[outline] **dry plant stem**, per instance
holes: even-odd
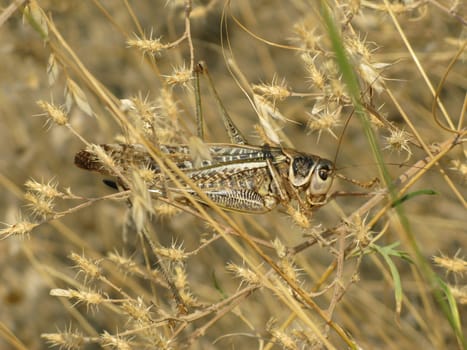
[[[173,297],[174,298],[180,313],[184,314],[188,313],[188,308],[183,301],[178,290],[170,276],[167,270],[157,252],[157,249],[155,244],[149,236],[146,228],[143,228],[142,232],[140,233],[146,240],[150,246],[152,252],[156,259],[155,263],[158,270],[162,273],[163,277],[169,286]],[[146,260],[149,262],[149,259]]]
[[[342,294],[342,288],[343,272],[345,252],[345,235],[340,235],[337,240],[338,246],[338,254],[336,259],[336,263],[337,269],[335,278],[336,282],[334,288],[334,292],[327,310],[328,317],[331,318],[336,305],[337,305],[338,300]]]
[[[407,181],[404,187],[400,189],[396,197],[399,198],[406,193],[409,188],[435,164],[456,145],[462,142],[462,137],[466,134],[465,130],[461,135],[457,135],[441,144],[439,153],[431,157],[426,157],[425,159],[418,161],[415,165],[396,180],[395,187]],[[377,213],[367,225],[367,229],[371,229],[376,223],[392,205],[392,203],[388,203]],[[461,197],[463,206],[466,208],[467,206],[464,198]],[[356,214],[354,213],[351,217]],[[377,195],[374,199],[378,197]]]
[[[102,11],[107,19],[120,31],[128,42],[130,35],[115,22],[113,18],[101,4],[97,0],[93,0],[97,8]],[[132,8],[127,0],[123,0],[124,4],[134,23],[137,28],[138,32],[141,37],[144,37],[144,32]],[[155,61],[153,56],[149,57],[145,56],[143,57],[149,62],[150,66],[156,74],[160,81],[161,80],[164,85],[166,81],[162,79],[157,65]]]
[[[386,92],[387,92],[392,100],[394,104],[399,111],[406,122],[411,128],[412,131],[417,138],[421,144],[426,153],[431,157],[433,157],[433,153],[423,140],[416,129],[412,125],[408,117],[401,107],[392,93],[388,88]],[[465,200],[462,195],[457,189],[455,185],[442,168],[439,168],[439,170],[445,180],[456,196],[461,202],[464,206],[466,205]],[[465,135],[465,131],[460,130],[455,133],[458,133],[460,138]]]
[[[302,48],[294,46],[279,44],[265,39],[256,34],[249,29],[236,17],[231,9],[231,0],[228,0],[225,5],[223,11],[223,17],[226,17],[226,9],[229,9],[230,16],[238,26],[253,38],[259,41],[272,47],[295,51],[304,52],[308,52],[309,50],[305,48]]]
[[[269,49],[266,45],[257,45],[258,54],[259,60],[259,64],[263,69],[264,72],[268,72],[269,75],[277,71],[274,60]],[[239,7],[239,11],[242,17],[249,26],[251,28],[257,29],[261,27],[258,14],[256,13],[252,6],[254,2],[246,1]],[[225,32],[228,33],[228,31]]]
[[[94,203],[99,201],[112,199],[117,200],[122,200],[127,199],[131,192],[132,191],[122,191],[124,192],[119,192],[104,196],[95,198],[88,198],[87,201],[74,207],[68,209],[61,212],[57,212],[49,218],[47,218],[47,221],[56,220],[65,216],[76,212],[84,208],[88,207]]]
[[[410,54],[420,73],[424,79],[427,86],[434,97],[436,96],[436,92],[429,79],[418,58],[413,50],[411,45],[408,40],[404,32],[400,26],[398,21],[388,1],[389,0],[383,0],[387,10],[399,34]],[[451,129],[454,129],[454,126],[443,104],[439,101],[439,106],[447,123]]]
[[[103,13],[105,17],[124,37],[128,38],[129,36],[127,32],[120,26],[118,22],[114,20],[114,18],[102,5],[99,0],[92,0],[95,6]],[[133,13],[129,11],[130,15],[131,14]]]
[[[126,199],[129,195],[129,191],[127,191],[96,198],[73,197],[70,199],[85,199],[86,202],[77,206],[56,214],[56,215],[48,219],[44,222],[49,222],[57,231],[62,233],[71,242],[82,249],[88,251],[93,251],[92,247],[89,246],[87,242],[83,240],[78,236],[70,234],[69,229],[64,224],[56,220],[64,216],[75,212],[89,206],[98,201],[111,199],[118,200]],[[4,178],[0,173],[0,183],[3,183],[5,187],[9,189],[17,198],[24,198],[24,193],[19,188],[6,178]],[[59,276],[55,271],[49,270],[46,275],[55,276],[70,285],[74,285],[77,286],[74,279],[68,279],[68,277],[61,274]],[[38,263],[29,250],[25,250],[26,254],[35,266],[42,271],[44,267]],[[150,280],[164,287],[169,286],[163,283],[165,282],[157,278],[153,278]],[[75,309],[71,308],[69,302],[61,301],[66,304],[67,309],[74,311]],[[74,316],[82,323],[84,322],[84,318]],[[152,274],[143,274],[139,276],[147,279],[147,276]],[[101,256],[95,251],[91,254],[94,256]],[[57,287],[51,283],[50,283],[51,287]],[[118,277],[118,274],[114,273],[113,274]]]
[[[131,6],[128,1],[129,0],[124,0],[125,7],[130,15],[132,19],[134,24],[135,24],[140,35],[143,35],[144,32],[139,22],[137,17],[134,12]]]
[[[191,334],[184,345],[185,348],[189,348],[193,343],[196,339],[204,335],[208,328],[213,325],[221,318],[231,311],[235,307],[240,304],[241,298],[238,298],[231,304],[222,309],[217,311],[214,317],[207,322],[202,326],[197,329],[193,332]]]
[[[456,133],[463,128],[462,118],[460,118],[458,125],[458,129],[455,130],[447,128],[438,120],[437,113],[437,104],[439,100],[442,89],[447,79],[449,73],[452,69],[454,65],[458,60],[460,56],[464,51],[467,46],[467,41],[466,40],[462,46],[459,49],[456,55],[454,56],[446,69],[446,71],[438,85],[435,96],[433,100],[432,107],[432,111],[433,117],[436,123],[443,129],[447,131]]]
[[[194,67],[194,48],[192,42],[191,33],[191,29],[190,16],[192,9],[192,0],[185,0],[185,30],[181,37],[167,45],[167,49],[175,48],[179,45],[185,40],[187,40],[190,52],[190,71],[193,71]]]
[[[322,295],[334,286],[335,290],[327,310],[329,317],[331,318],[336,305],[343,297],[350,286],[354,282],[351,277],[346,285],[342,285],[343,268],[344,264],[343,260],[348,257],[348,253],[352,250],[354,243],[347,247],[344,246],[344,235],[339,235],[338,242],[343,247],[339,251],[338,257],[328,266],[326,270],[316,282],[310,293],[310,296],[315,297]],[[291,314],[278,329],[284,330],[291,324],[296,317],[296,314]],[[352,276],[358,275],[359,268],[364,254],[359,254]],[[324,288],[320,287],[326,282],[338,267],[338,271],[335,278],[329,285]],[[274,344],[270,342],[265,348],[264,350],[270,349]],[[384,232],[389,225],[385,225]],[[319,290],[321,292],[315,292]]]
[[[189,206],[173,201],[167,198],[161,197],[157,197],[157,200],[161,201],[177,208],[209,224],[211,221],[207,220],[203,214]],[[218,239],[224,237],[221,235],[217,235],[201,245],[200,247],[196,249],[191,252],[185,253],[188,255],[196,255],[198,251],[200,251],[202,247],[208,245]],[[219,227],[221,227],[225,234],[229,234],[234,236],[241,237],[232,227],[218,223]],[[251,237],[252,240],[259,245],[263,246],[267,248],[274,249],[270,241],[269,241],[254,237]]]
[[[0,337],[5,340],[8,341],[6,342],[15,348],[13,349],[22,350],[28,350],[28,347],[23,344],[15,335],[4,323],[0,321]]]
[[[47,284],[49,288],[57,288],[55,281],[51,278],[52,274],[50,273],[50,269],[45,268],[42,262],[37,259],[32,250],[28,247],[24,245],[23,251],[28,260],[30,261],[32,266],[41,274],[41,276]],[[95,329],[88,321],[73,305],[68,299],[60,298],[59,297],[59,301],[71,315],[80,325],[88,334],[99,335]]]
[[[7,6],[2,12],[0,15],[0,28],[16,11],[26,0],[15,0]]]
[[[446,13],[446,14],[451,16],[455,18],[461,23],[465,26],[467,26],[467,20],[462,17],[459,13],[452,11],[452,9],[446,7],[439,3],[439,1],[429,0],[425,0],[434,6],[440,9]]]
[[[364,106],[367,111],[381,122],[391,131],[397,131],[398,129],[396,126],[380,115],[380,113],[372,106],[364,102]],[[424,144],[422,145],[419,141],[421,138],[417,130],[411,122],[410,120],[400,107],[398,104],[397,107],[401,113],[405,121],[409,127],[412,133],[416,136],[417,140],[409,139],[408,142],[412,144],[418,148],[423,148]],[[387,86],[385,92],[388,92],[392,100],[397,102],[395,98]]]
[[[467,113],[467,94],[466,92],[464,99],[463,105],[461,110],[460,113],[458,125],[458,129],[460,130],[464,124],[465,117]]]
[[[159,322],[176,321],[184,323],[175,330],[171,336],[171,341],[175,341],[177,336],[187,327],[190,323],[205,317],[213,313],[222,314],[221,318],[228,312],[234,309],[241,301],[245,299],[251,294],[255,291],[261,287],[258,286],[248,286],[229,297],[216,304],[208,306],[208,307],[202,310],[193,312],[193,313],[175,318],[165,318],[160,320]],[[220,319],[215,317],[212,319]],[[220,309],[223,312],[219,312]]]

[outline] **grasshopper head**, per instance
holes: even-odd
[[[334,176],[334,165],[331,161],[313,155],[309,155],[288,150],[284,150],[284,153],[290,158],[288,176],[290,183],[297,188],[306,188],[306,200],[311,204],[322,201],[331,187]]]

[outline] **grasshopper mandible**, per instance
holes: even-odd
[[[274,147],[266,145],[260,146],[249,145],[224,108],[211,81],[208,81],[220,108],[224,124],[232,143],[228,144],[218,143],[206,143],[211,159],[204,159],[199,164],[194,161],[188,145],[160,145],[160,151],[172,160],[193,182],[201,190],[215,203],[224,209],[247,213],[266,213],[280,204],[287,208],[295,201],[302,212],[307,212],[325,204],[327,200],[327,196],[335,176],[335,168],[333,162],[315,155],[299,152],[290,148]],[[148,185],[150,192],[162,196],[167,189],[174,200],[182,200],[187,193],[193,196],[202,203],[197,191],[186,185],[179,188],[165,178],[156,162],[141,144],[103,144],[102,149],[112,158],[122,175],[130,175],[133,169],[143,167],[152,171],[154,175],[153,180]],[[100,159],[90,150],[82,150],[75,155],[75,164],[80,168],[99,172],[103,174],[118,177],[113,171],[105,167]],[[200,69],[206,72],[205,68],[200,65]],[[203,128],[198,126],[198,132]]]

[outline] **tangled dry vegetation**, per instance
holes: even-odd
[[[221,349],[322,349],[444,349],[467,348],[462,326],[466,321],[466,174],[465,127],[467,74],[466,65],[466,5],[454,0],[372,1],[201,1],[20,1],[2,1],[0,40],[1,50],[0,157],[1,219],[5,223],[0,232],[0,349],[102,349]],[[336,196],[314,213],[300,211],[295,204],[260,215],[225,212],[211,203],[203,205],[150,194],[147,185],[154,173],[147,166],[121,175],[126,189],[118,191],[102,184],[103,177],[74,167],[73,154],[87,146],[114,174],[121,172],[118,162],[95,145],[109,143],[136,143],[143,144],[168,177],[180,171],[159,149],[160,144],[190,144],[194,156],[203,156],[204,145],[197,136],[195,86],[192,72],[200,60],[205,61],[221,101],[252,145],[278,144],[335,160],[336,171],[355,182],[335,179],[332,192],[366,192],[367,196]],[[228,142],[215,99],[201,76],[200,94],[207,142]],[[381,181],[370,189],[359,188],[355,183],[370,181],[376,175]]]

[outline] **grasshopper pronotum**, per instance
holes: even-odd
[[[220,102],[211,81],[210,83],[214,93],[219,102],[225,127],[232,143],[228,144],[218,143],[208,143],[207,148],[210,154],[210,159],[204,159],[199,164],[193,160],[189,145],[160,145],[160,151],[168,157],[215,203],[224,209],[247,213],[261,213],[268,212],[279,204],[289,208],[291,202],[296,201],[301,211],[307,212],[326,203],[327,196],[335,175],[335,170],[333,162],[316,155],[299,152],[290,148],[274,147],[266,145],[260,146],[249,145]],[[188,193],[201,201],[196,191],[187,185],[180,188],[167,181],[157,164],[143,146],[138,144],[106,144],[101,146],[104,151],[111,156],[122,175],[129,175],[133,169],[143,167],[152,171],[154,175],[148,186],[151,192],[162,196],[168,190],[172,198],[181,199]],[[82,150],[75,155],[75,164],[80,168],[96,171],[106,175],[117,176],[112,170],[105,167],[100,159],[90,150]],[[199,125],[198,134],[203,129]],[[199,69],[205,69],[200,64]]]

